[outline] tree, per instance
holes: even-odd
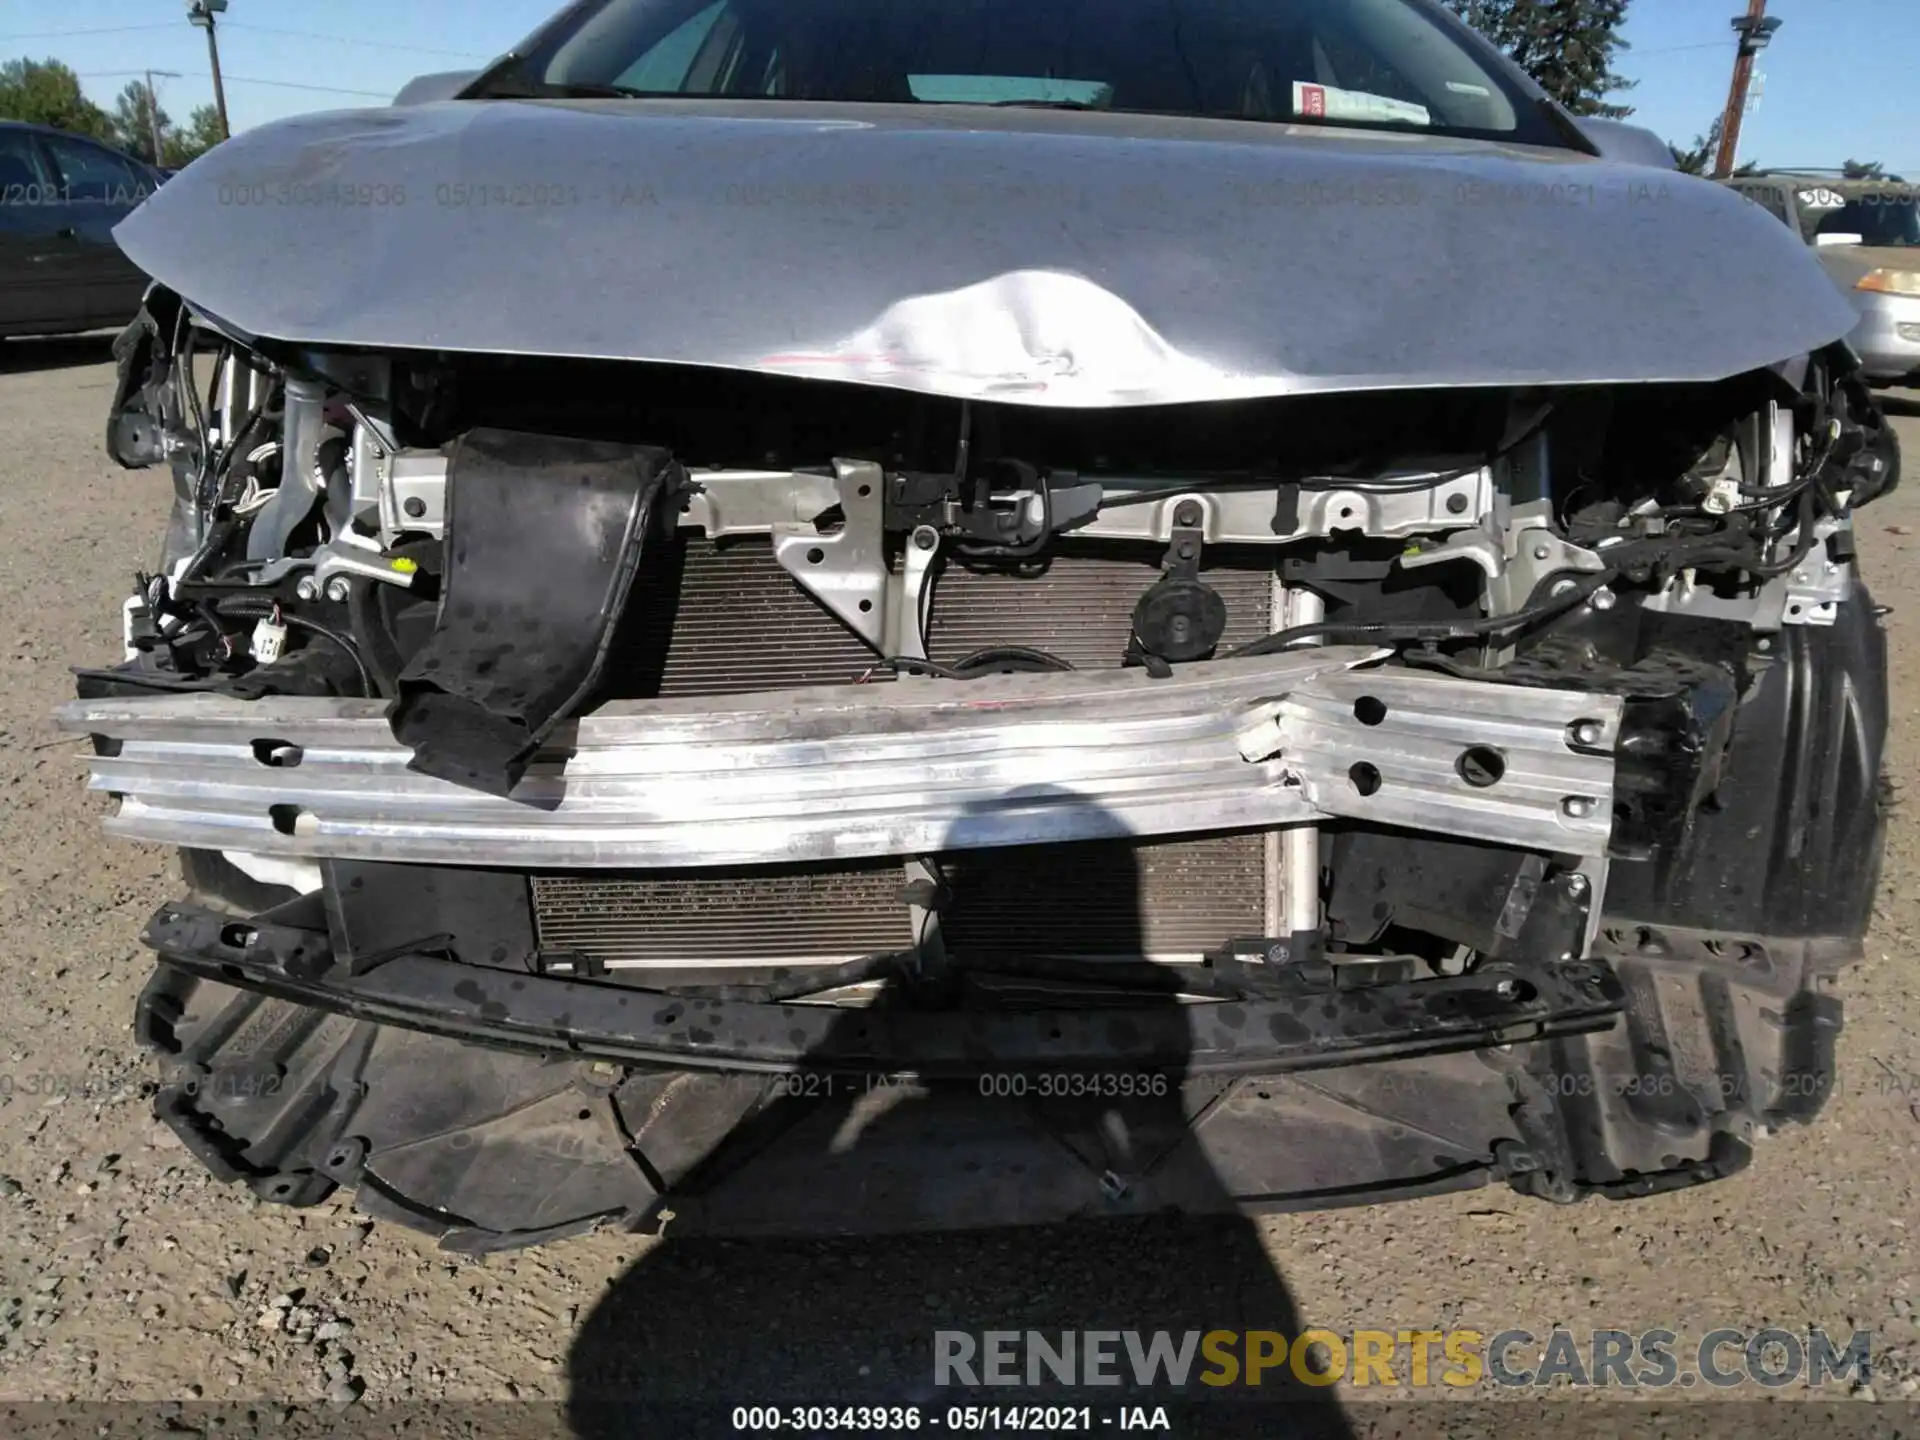
[[[220,120],[215,106],[209,104],[195,107],[184,126],[174,128],[165,134],[162,164],[170,169],[179,169],[222,141]]]
[[[1608,103],[1604,97],[1633,87],[1612,69],[1616,54],[1628,46],[1620,34],[1629,0],[1446,0],[1448,6],[1516,61],[1553,98],[1575,114],[1620,119],[1632,114],[1632,107]]]
[[[33,61],[22,57],[0,65],[0,117],[42,124],[106,140],[114,139],[114,127],[109,115],[83,94],[78,77],[70,67],[57,60]]]
[[[163,163],[154,150],[153,135],[156,128],[162,135],[162,154],[166,143],[164,138],[172,127],[172,121],[153,95],[144,81],[134,80],[127,84],[117,98],[111,118],[114,140],[121,148],[154,164]]]
[[[1701,176],[1708,176],[1716,162],[1724,130],[1724,116],[1716,117],[1705,134],[1697,137],[1691,146],[1684,148],[1670,143],[1678,168],[1684,173]]]

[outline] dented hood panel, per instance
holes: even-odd
[[[175,176],[114,232],[137,265],[208,313],[247,335],[304,343],[669,362],[867,383],[943,395],[1057,406],[1132,405],[1369,388],[1716,379],[1795,356],[1846,335],[1856,320],[1806,246],[1728,188],[1572,153],[1439,138],[1173,118],[960,107],[662,101],[456,102],[299,117],[240,134]]]

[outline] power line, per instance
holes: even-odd
[[[1727,42],[1722,40],[1694,44],[1646,49],[1631,48],[1625,52],[1626,58],[1637,59],[1653,56],[1711,49],[1721,50],[1727,48]]]
[[[251,84],[278,88],[285,88],[391,99],[390,92],[249,77],[226,74],[223,78],[229,83]],[[75,72],[79,78],[111,78],[143,75],[143,70]]]
[[[491,54],[391,43],[341,35],[334,35],[228,20],[221,25],[222,30],[242,30],[272,35],[390,51],[402,51],[474,60],[492,59]],[[41,39],[56,39],[175,29],[173,24],[148,24],[18,33],[0,36],[0,43]]]
[[[433,47],[423,47],[369,40],[357,37],[310,32],[229,20],[222,27],[227,30],[239,30],[391,51],[405,51],[470,59],[484,60],[492,57],[476,52],[466,52]]]
[[[172,24],[150,24],[143,24],[85,29],[76,29],[36,32],[24,32],[0,36],[0,43],[24,40],[91,36],[178,28]]]
[[[384,90],[370,90],[296,82],[227,75],[226,79],[232,83],[236,83],[374,97],[384,100],[391,100],[393,92]]]

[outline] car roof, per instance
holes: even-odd
[[[29,131],[43,134],[62,135],[75,133],[42,123],[11,119],[0,119],[0,128]],[[95,137],[81,136],[78,138],[91,139]]]
[[[0,119],[0,130],[23,131],[45,136],[74,139],[99,146],[141,164],[149,163],[127,152],[110,141],[40,123],[10,119]]]
[[[1735,181],[1771,181],[1800,186],[1816,185],[1845,196],[1896,193],[1912,195],[1920,192],[1920,187],[1897,176],[1843,178],[1836,174],[1810,170],[1781,170],[1761,171],[1729,178]]]

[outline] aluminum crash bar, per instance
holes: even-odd
[[[669,867],[838,860],[1026,844],[1293,825],[1343,817],[1571,855],[1599,856],[1608,845],[1621,701],[1585,693],[1514,687],[1371,665],[1379,652],[1357,647],[1318,647],[1265,657],[1194,664],[1158,681],[1141,669],[851,685],[739,696],[617,702],[561,727],[508,798],[492,796],[409,770],[409,752],[390,737],[381,701],[293,698],[247,701],[206,695],[99,699],[68,703],[57,716],[62,729],[95,737],[90,787],[120,797],[109,831],[144,841],[273,855],[530,867]]]

